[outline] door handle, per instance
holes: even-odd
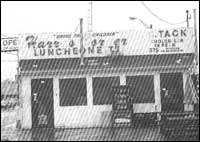
[[[33,96],[33,101],[35,101],[36,103],[37,99],[37,93],[34,93]]]

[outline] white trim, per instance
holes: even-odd
[[[93,81],[91,76],[89,76],[86,78],[87,82],[86,81],[87,85],[86,83],[87,89],[87,106],[93,106],[93,88],[92,84],[93,86]]]
[[[159,74],[155,74],[154,77],[154,86],[155,100],[155,111],[157,112],[161,112],[161,101],[160,86],[160,74],[158,73]]]

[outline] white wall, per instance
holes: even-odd
[[[99,127],[101,126],[106,127],[111,126],[111,114],[112,106],[110,105],[93,105],[93,97],[92,80],[92,76],[86,76],[87,84],[87,106],[62,106],[62,108],[59,104],[59,78],[54,78],[54,92],[55,90],[54,97],[54,117],[55,127],[71,127],[69,128],[78,127]],[[79,78],[83,76],[72,76],[74,77],[69,77],[72,78]],[[65,78],[69,78],[67,77],[62,77]]]
[[[22,87],[21,85],[21,89],[22,105],[22,128],[27,128],[27,129],[31,128],[32,124],[31,111],[31,79],[29,78],[22,78],[21,83]]]
[[[64,107],[59,106],[59,78],[54,78],[54,112],[55,127],[71,127],[69,128],[78,127],[106,127],[111,126],[111,117],[112,105],[93,105],[93,96],[92,81],[92,76],[85,76],[87,81],[87,106],[68,106]],[[155,103],[143,104],[133,104],[133,108],[135,109],[135,113],[147,112],[151,112],[160,111],[160,98],[159,75],[160,74],[156,75],[154,79],[154,83],[156,83],[155,88]],[[119,75],[120,79],[120,85],[126,85],[126,76],[123,74]],[[95,75],[94,77],[105,77],[105,75]],[[72,78],[78,78],[82,76],[72,76],[74,77],[69,77]],[[111,76],[117,76],[117,75],[112,74],[114,75],[108,75]],[[61,77],[64,78],[69,78],[67,77]],[[157,110],[155,109],[156,107],[157,105]]]
[[[87,81],[87,106],[62,106],[62,108],[59,104],[59,79],[68,78],[81,78],[84,76],[71,76],[53,77],[53,83],[54,111],[54,126],[57,127],[71,127],[69,128],[78,127],[106,127],[111,126],[111,120],[112,112],[111,114],[112,109],[112,105],[93,105],[93,96],[92,81],[92,77],[105,77],[105,75],[93,75],[95,76],[86,75],[85,77]],[[23,120],[22,127],[25,128],[31,128],[32,124],[31,116],[31,78],[22,78],[22,86],[23,108]],[[157,112],[161,111],[160,96],[160,75],[156,74],[154,77],[155,102],[156,103],[138,104],[133,104],[134,112],[135,113],[139,113],[144,112],[142,113],[151,112]],[[124,74],[109,74],[106,76],[119,76],[120,78],[120,84],[122,85],[126,85],[126,75]]]

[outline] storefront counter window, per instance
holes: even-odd
[[[131,86],[130,87],[131,95],[133,104],[134,103],[155,103],[154,86],[154,76],[148,75],[144,75],[139,76],[128,76],[126,77],[126,81],[127,85]]]
[[[60,106],[76,106],[87,105],[87,92],[86,79],[84,78],[75,78],[71,79],[61,79],[59,80],[60,96]]]
[[[117,86],[120,85],[120,81],[119,77],[95,77],[97,78],[93,78],[93,99],[94,105],[107,105],[112,104],[112,92],[111,94],[112,88],[113,86]]]

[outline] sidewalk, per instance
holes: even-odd
[[[17,130],[16,127],[16,121],[14,113],[7,113],[2,112],[1,121],[1,140],[29,141],[38,140],[42,141],[46,140],[51,141],[101,141],[171,141],[176,141],[181,139],[183,141],[190,141],[192,140],[188,140],[191,136],[184,137],[168,138],[167,138],[162,134],[160,132],[159,126],[154,124],[149,122],[147,123],[142,122],[143,125],[140,125],[139,121],[137,121],[136,125],[131,127],[132,128],[113,128],[115,129],[107,128],[82,128],[72,129],[66,128],[60,129],[54,128],[56,129],[50,129],[40,128],[29,130]],[[148,124],[153,124],[153,125],[148,126]],[[192,139],[193,141],[196,140],[197,142],[197,139]]]
[[[166,140],[164,136],[159,133],[159,129],[157,128],[113,128],[115,129],[107,128],[95,128],[75,129],[38,129],[40,128],[33,130],[27,130],[19,131],[18,134],[19,141],[40,140],[46,140],[51,141],[52,140],[59,141],[134,141],[132,140],[139,141],[162,141]]]
[[[142,127],[134,127],[130,128],[113,128],[115,129],[107,128],[85,128],[69,129],[65,128],[61,129],[50,129],[40,128],[29,130],[18,130],[7,132],[8,136],[0,140],[6,140],[25,141],[198,141],[199,137],[198,139],[193,138],[195,137],[183,137],[176,137],[168,138],[162,134],[161,135],[160,131],[158,127],[150,127],[146,128]],[[6,133],[2,134],[1,132],[1,136],[5,134],[7,134]]]

